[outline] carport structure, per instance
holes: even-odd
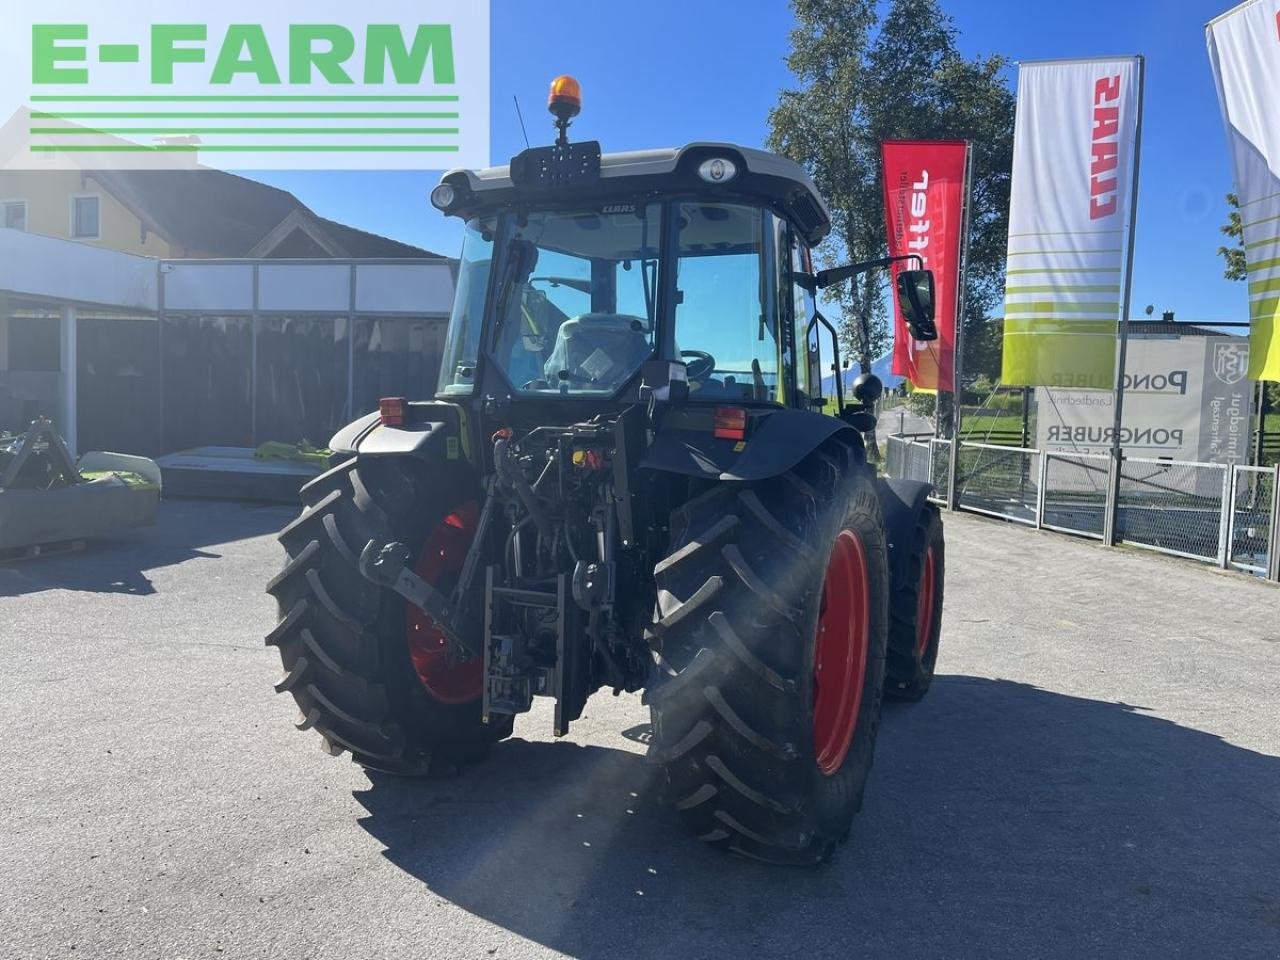
[[[18,430],[38,414],[50,415],[73,450],[101,448],[151,455],[200,446],[255,446],[267,440],[324,444],[333,430],[386,395],[423,396],[433,394],[454,285],[455,263],[445,258],[402,260],[166,260],[137,256],[0,228],[0,429]]]

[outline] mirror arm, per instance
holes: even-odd
[[[822,289],[852,278],[857,275],[870,270],[889,266],[896,262],[908,260],[916,260],[919,264],[919,268],[923,269],[924,263],[923,258],[918,254],[908,254],[903,256],[888,257],[856,263],[820,271],[816,275],[815,280],[818,288]]]

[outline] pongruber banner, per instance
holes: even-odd
[[[1280,0],[1251,0],[1213,21],[1206,27],[1208,48],[1232,156],[1246,258],[1250,314],[1250,353],[1249,374],[1250,378],[1280,381],[1280,106],[1275,97],[1280,88]]]
[[[1130,204],[1136,164],[1142,77],[1142,57],[1025,63],[1020,65],[1015,128],[1004,326],[1003,382],[1007,384],[1112,389],[1115,384],[1117,336],[1129,239]]]
[[[890,256],[920,255],[924,267],[935,273],[937,341],[917,342],[911,336],[895,300],[895,323],[892,373],[907,377],[916,388],[929,391],[954,391],[955,346],[960,296],[960,273],[968,144],[962,141],[888,141],[882,144],[885,193],[885,214]],[[892,265],[893,278],[902,270],[918,267],[914,261],[902,261]]]

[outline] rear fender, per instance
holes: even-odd
[[[431,463],[469,459],[470,445],[461,426],[461,415],[458,407],[449,403],[415,402],[406,404],[403,426],[394,427],[382,424],[378,412],[366,415],[338,431],[330,441],[330,448],[337,457],[355,455],[366,458],[408,457]]]
[[[810,411],[783,409],[754,413],[747,439],[743,442],[714,438],[714,407],[674,408],[667,414],[639,464],[642,468],[706,479],[756,481],[770,478],[788,471],[829,439],[838,437],[862,453],[864,445],[858,432],[842,420]]]
[[[881,478],[876,482],[883,515],[888,549],[889,568],[892,587],[896,590],[908,574],[907,566],[914,535],[921,515],[927,505],[929,496],[933,491],[932,485],[917,481],[885,478]]]

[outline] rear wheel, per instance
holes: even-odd
[[[655,732],[650,756],[664,768],[669,796],[688,828],[703,841],[770,862],[804,864],[824,860],[848,833],[852,817],[860,807],[878,729],[883,680],[888,588],[885,544],[879,502],[870,472],[846,447],[814,455],[790,473],[755,485],[726,483],[684,505],[673,514],[670,553],[655,568],[659,600],[653,628],[657,671],[647,693]]]
[[[942,519],[936,505],[929,503],[923,509],[913,532],[902,582],[894,584],[891,596],[885,695],[891,700],[915,702],[923,698],[931,684],[938,654],[943,602],[945,566],[945,548]]]
[[[359,469],[353,458],[303,487],[304,512],[279,535],[287,555],[285,566],[267,587],[279,604],[279,622],[265,642],[278,648],[286,672],[275,689],[292,694],[300,708],[299,729],[316,729],[328,753],[350,752],[357,762],[380,771],[416,775],[445,772],[483,755],[493,742],[511,734],[511,718],[487,725],[481,722],[481,667],[477,660],[459,660],[435,624],[396,594],[368,582],[358,571],[357,559],[365,543],[374,538],[401,540],[416,552],[416,572],[443,590],[453,585],[475,530],[476,495],[463,477],[441,472],[430,478],[393,461]]]

